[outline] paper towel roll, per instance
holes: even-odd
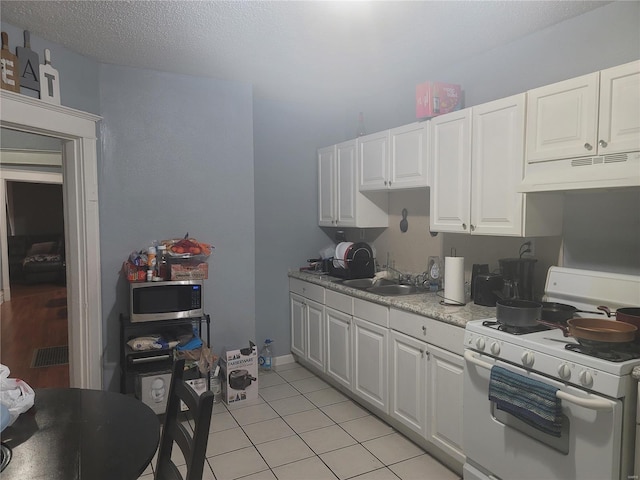
[[[444,280],[444,303],[451,305],[465,305],[464,273],[464,257],[445,257]]]

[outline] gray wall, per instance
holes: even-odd
[[[100,69],[101,151],[99,179],[103,320],[105,327],[105,383],[117,367],[119,348],[119,314],[127,311],[128,285],[118,271],[129,252],[140,249],[155,240],[180,237],[186,234],[214,245],[215,249],[209,261],[210,274],[204,289],[206,310],[212,317],[213,345],[217,351],[224,345],[237,346],[254,339],[255,324],[254,257],[254,195],[252,108],[251,85],[102,64]],[[115,375],[110,387],[116,389]]]
[[[564,226],[564,265],[591,270],[609,271],[640,276],[640,189],[629,190],[623,189],[618,191],[590,192],[577,192],[565,195],[565,207],[568,213],[565,217]]]
[[[274,339],[273,351],[276,356],[290,353],[290,343],[287,270],[306,265],[306,259],[317,257],[320,249],[332,242],[318,227],[317,184],[316,149],[331,143],[335,135],[335,126],[330,113],[320,105],[276,102],[255,98],[254,103],[255,194],[256,214],[255,218],[256,238],[256,340],[261,343],[267,338]]]

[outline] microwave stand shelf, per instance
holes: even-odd
[[[146,335],[167,333],[172,334],[182,331],[192,331],[194,324],[198,326],[198,333],[205,346],[210,347],[210,318],[208,313],[201,317],[172,320],[165,320],[145,322],[130,322],[129,316],[120,314],[121,346],[120,370],[121,378],[120,387],[123,394],[135,394],[137,377],[147,374],[170,372],[172,368],[174,356],[174,348],[158,349],[137,351],[132,349],[127,343],[130,339]],[[203,336],[202,324],[206,324],[206,340]],[[197,375],[190,373],[187,378],[197,378]]]

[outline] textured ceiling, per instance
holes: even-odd
[[[383,88],[398,78],[424,80],[429,72],[475,55],[611,2],[589,1],[356,1],[352,2],[306,1],[14,1],[1,0],[0,4],[2,20],[102,62],[179,73],[243,81],[254,84],[256,95],[274,97],[316,94],[346,94],[365,85],[370,89]]]

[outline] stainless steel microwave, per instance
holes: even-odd
[[[203,280],[189,280],[183,281],[143,282],[130,284],[130,322],[141,322],[165,320],[170,320],[203,316]]]

